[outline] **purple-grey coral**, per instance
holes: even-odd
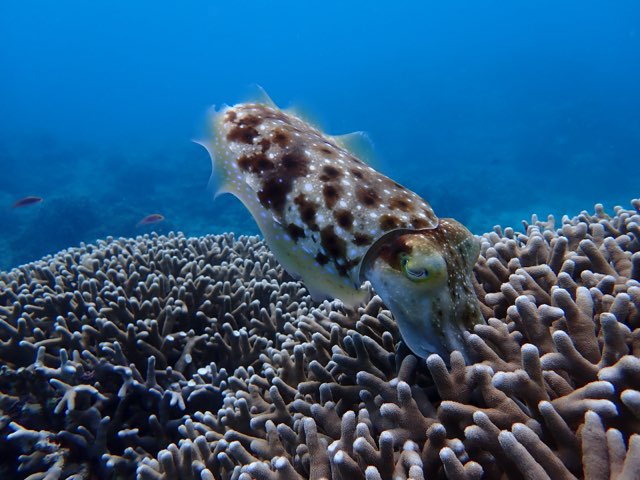
[[[633,200],[633,211],[617,207],[612,217],[598,204],[594,212],[563,219],[560,226],[533,218],[523,232],[498,228],[482,237],[482,253],[475,270],[475,287],[487,322],[466,336],[473,357],[470,365],[455,351],[448,360],[432,354],[426,361],[416,358],[402,345],[392,315],[372,290],[367,303],[354,311],[337,301],[314,304],[302,285],[288,277],[259,238],[227,235],[190,239],[177,235],[114,239],[69,250],[0,275],[0,475],[4,478],[108,478],[233,480],[491,478],[638,478],[640,467],[640,200]]]

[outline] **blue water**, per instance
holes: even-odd
[[[479,234],[499,223],[517,227],[532,214],[574,215],[600,201],[609,209],[640,195],[640,3],[636,0],[506,2],[502,1],[310,2],[242,1],[59,1],[3,0],[0,4],[0,269],[7,269],[61,249],[107,236],[128,236],[152,231],[181,230],[190,235],[224,232],[258,233],[250,217],[232,197],[212,201],[206,187],[211,164],[205,151],[189,141],[201,132],[207,107],[250,99],[251,84],[262,85],[281,107],[295,106],[331,134],[366,130],[373,141],[379,169],[430,200],[438,216],[454,216]],[[7,207],[26,194],[44,197],[42,204],[14,210]],[[162,213],[166,222],[136,229],[135,224],[149,213]]]

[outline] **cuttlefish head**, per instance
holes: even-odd
[[[450,351],[458,350],[468,359],[463,333],[472,329],[475,324],[484,323],[472,281],[472,269],[479,256],[479,241],[460,223],[452,219],[441,219],[435,228],[420,230],[395,230],[380,238],[369,250],[362,261],[360,271],[361,279],[367,279],[392,312],[398,324],[403,341],[416,355],[425,358],[434,353],[438,354],[448,361]]]

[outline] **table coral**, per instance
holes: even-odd
[[[555,219],[524,221],[524,232],[498,227],[482,236],[482,253],[475,270],[475,287],[487,322],[465,336],[473,358],[468,365],[457,351],[446,360],[435,355],[421,361],[403,346],[390,312],[370,288],[367,304],[353,310],[336,301],[314,304],[303,286],[289,277],[258,237],[213,236],[187,239],[181,234],[108,240],[67,250],[0,275],[0,475],[4,478],[105,478],[245,480],[487,478],[637,478],[640,467],[640,201],[634,199],[632,211],[617,206],[612,217],[601,206],[555,225]]]

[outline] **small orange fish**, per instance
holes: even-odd
[[[151,214],[145,217],[139,221],[136,225],[136,227],[138,227],[153,224],[158,223],[166,219],[165,218],[162,214],[154,213],[156,214]]]
[[[11,208],[20,208],[32,205],[39,203],[43,201],[43,198],[38,196],[27,196],[25,197],[20,199],[13,203]]]

